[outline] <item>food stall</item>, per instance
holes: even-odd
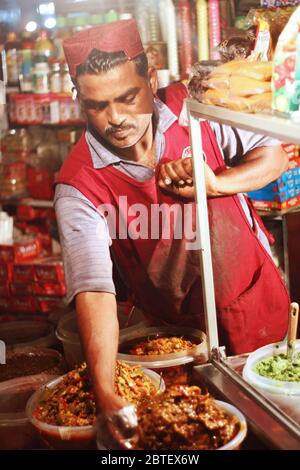
[[[197,11],[199,32],[199,61],[210,70],[203,78],[204,88],[186,101],[186,117],[190,130],[198,220],[196,238],[202,282],[206,332],[187,327],[149,326],[140,311],[129,303],[118,304],[120,336],[115,388],[118,395],[136,406],[139,422],[144,434],[134,449],[160,450],[243,449],[300,449],[300,342],[293,342],[294,354],[290,363],[296,378],[291,380],[284,375],[281,361],[288,350],[288,341],[263,347],[250,354],[229,355],[219,338],[214,286],[214,281],[201,135],[199,124],[200,120],[215,122],[265,135],[300,146],[299,125],[299,108],[288,109],[293,100],[286,99],[285,88],[295,61],[289,61],[287,69],[282,62],[276,64],[284,75],[273,81],[273,113],[271,109],[271,82],[273,70],[269,56],[271,44],[265,49],[258,41],[253,60],[253,76],[241,78],[238,73],[245,65],[244,54],[249,55],[254,47],[253,36],[236,38],[220,44],[221,34],[219,3],[222,4],[223,22],[235,2],[218,1],[174,2],[162,0],[159,4],[167,9],[172,19],[171,31],[164,31],[169,55],[167,60],[165,43],[159,41],[157,12],[152,14],[151,39],[147,45],[150,60],[156,60],[160,80],[166,76],[165,84],[179,79],[179,61],[182,80],[193,79],[192,65],[195,60],[192,43],[193,30],[192,7]],[[52,177],[43,172],[36,154],[27,161],[33,150],[25,130],[21,128],[18,132],[8,133],[3,141],[7,148],[16,144],[16,154],[23,153],[23,167],[37,168],[29,199],[25,179],[31,180],[32,172],[18,181],[13,175],[2,177],[9,185],[7,194],[2,188],[3,207],[9,212],[12,206],[17,208],[13,213],[20,229],[26,228],[31,238],[21,237],[12,250],[2,249],[0,260],[0,309],[4,319],[0,324],[0,339],[22,351],[8,356],[7,367],[0,376],[0,449],[53,449],[57,450],[110,449],[100,428],[96,439],[96,406],[80,340],[75,314],[61,305],[65,290],[63,264],[59,253],[52,253],[52,234],[49,221],[54,222],[52,183],[55,170],[51,145],[40,158]],[[77,139],[82,122],[77,101],[72,102],[70,90],[63,95],[47,88],[43,91],[36,89],[11,93],[9,117],[11,126],[43,125],[45,133],[38,134],[40,141],[47,140],[49,126],[58,126],[58,133],[64,156]],[[60,67],[52,58],[51,70],[43,66],[45,82],[56,84]],[[275,200],[279,210],[286,204],[286,210],[299,210],[300,194],[292,196],[292,191],[287,201]],[[175,22],[175,7],[182,25],[181,49],[178,57]],[[253,22],[258,21],[258,37],[265,38],[264,21],[254,13]],[[279,364],[280,378],[267,376],[274,367],[267,361],[271,358]],[[86,24],[76,25],[74,30],[97,24],[96,15],[88,15]],[[217,72],[221,53],[226,58],[225,71]],[[62,20],[57,43],[62,42],[65,24]],[[123,5],[122,14],[126,16],[130,2],[113,2]],[[77,127],[65,132],[59,127],[67,124]],[[272,200],[268,206],[269,216],[276,203]],[[172,412],[178,416],[178,423],[171,423]],[[298,154],[294,161],[295,168],[300,167]],[[110,22],[118,19],[110,10]],[[295,54],[296,48],[293,42],[289,51]],[[23,44],[25,52],[33,48]],[[5,375],[10,366],[13,375]],[[287,18],[280,18],[282,28]],[[7,169],[11,163],[7,154]],[[186,417],[192,416],[192,426]]]

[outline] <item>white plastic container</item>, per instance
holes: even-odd
[[[53,326],[49,321],[17,320],[11,320],[13,321],[1,322],[0,325],[0,340],[4,341],[7,347],[38,347],[51,348],[57,344],[57,340],[55,336],[55,331]]]
[[[79,364],[84,361],[84,356],[78,332],[78,329],[75,312],[71,312],[61,318],[58,324],[58,327],[56,331],[56,336],[63,343],[64,356],[69,367],[73,368]]]
[[[240,429],[237,435],[229,442],[225,445],[216,450],[239,450],[241,445],[245,439],[247,434],[247,422],[244,415],[235,407],[225,402],[216,400],[217,403],[225,410],[228,415],[237,417],[240,423]]]
[[[161,374],[166,384],[187,384],[194,365],[207,362],[208,355],[206,334],[199,330],[186,327],[167,326],[161,327],[146,327],[143,325],[122,330],[120,334],[118,359],[132,365],[140,364],[142,366],[156,371]],[[169,354],[155,355],[133,355],[129,353],[122,352],[130,347],[130,344],[134,345],[146,338],[157,337],[162,337],[165,336],[174,336],[183,337],[196,343],[195,347],[181,352]]]
[[[255,387],[263,390],[271,394],[282,395],[298,395],[300,400],[300,382],[293,382],[281,381],[259,375],[254,369],[257,363],[274,355],[282,353],[286,354],[287,348],[286,342],[282,343],[274,343],[263,347],[250,354],[243,370],[243,376],[245,380]],[[297,340],[295,346],[295,352],[300,352],[300,340]]]
[[[60,426],[50,425],[39,420],[34,417],[33,413],[40,401],[45,390],[50,389],[62,381],[65,376],[62,376],[51,381],[36,391],[28,401],[26,408],[26,414],[28,419],[36,430],[44,444],[46,444],[48,448],[59,450],[77,450],[96,449],[95,439],[97,430],[95,425],[81,426]],[[144,369],[144,373],[149,376],[159,392],[163,392],[165,388],[165,384],[159,375],[151,371]]]
[[[56,333],[57,338],[62,342],[66,360],[70,368],[72,368],[84,361],[84,355],[80,341],[76,316],[76,312],[70,312],[62,317],[59,321]],[[127,311],[128,307],[124,304],[118,304],[117,309],[120,328],[124,327],[127,322],[132,325],[135,324],[142,324],[144,318],[142,313],[139,309],[135,309],[131,316]]]

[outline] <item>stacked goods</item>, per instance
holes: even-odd
[[[260,190],[248,193],[249,196],[253,201],[254,206],[258,209],[265,210],[285,210],[293,208],[300,205],[300,169],[299,146],[294,146],[294,157],[290,159],[289,165],[289,169],[281,175],[281,177]]]
[[[253,113],[258,112],[267,111],[271,109],[272,96],[271,89],[272,63],[251,62],[234,60],[215,68],[213,72],[203,81],[201,85],[205,91],[200,94],[200,99],[202,103],[211,104],[228,108],[233,110]]]
[[[58,93],[48,93],[40,95],[34,94],[11,94],[9,98],[9,119],[12,124],[31,124],[35,125],[40,124],[78,124],[82,122],[79,103],[78,101],[73,101],[71,96]]]
[[[64,277],[64,273],[62,260],[58,257],[53,256],[49,257],[38,257],[41,253],[39,238],[37,236],[36,240],[37,244],[32,241],[26,245],[18,246],[18,255],[22,247],[27,257],[22,259],[18,258],[7,258],[7,246],[0,246],[0,279],[1,283],[0,296],[0,309],[1,313],[5,312],[26,313],[49,313],[61,303],[62,299],[66,292]]]

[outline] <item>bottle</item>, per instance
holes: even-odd
[[[26,31],[22,35],[22,40],[20,53],[21,63],[20,84],[20,88],[22,93],[31,92],[32,90],[32,80],[33,60],[33,56],[34,42],[30,33]]]
[[[193,56],[192,31],[192,23],[191,6],[189,0],[179,0],[178,5],[178,22],[180,38],[180,55],[181,77],[183,79],[188,79],[189,73],[194,61]]]
[[[36,40],[35,46],[34,50],[35,62],[46,62],[51,58],[52,58],[56,57],[56,53],[57,53],[54,43],[48,36],[48,35],[47,31],[43,30],[41,30]]]
[[[20,52],[21,44],[16,33],[14,32],[8,32],[7,39],[5,45],[6,57],[6,61],[8,84],[10,86],[15,86],[19,84],[19,77],[21,61],[20,60]]]
[[[33,92],[39,94],[45,94],[50,92],[49,77],[49,73],[50,71],[49,66],[47,62],[37,62],[33,70]]]
[[[56,25],[57,29],[57,32],[55,37],[53,41],[56,49],[56,56],[57,60],[61,61],[64,60],[64,56],[63,45],[64,40],[70,37],[71,32],[67,25],[67,21],[65,17],[59,17],[58,16]]]
[[[173,0],[162,0],[161,10],[163,9],[165,13],[165,18],[168,18],[168,21],[166,22],[167,28],[166,32],[167,36],[166,41],[167,41],[168,55],[168,67],[170,71],[170,80],[173,81],[179,80],[180,77],[179,72],[178,46],[176,23],[176,12]]]
[[[149,13],[148,17],[149,25],[149,38],[150,42],[157,42],[161,41],[161,36],[159,18],[158,10],[156,2],[153,0],[148,0],[150,1],[149,6]]]
[[[60,93],[62,90],[62,82],[61,71],[61,67],[59,62],[56,61],[50,64],[50,77],[49,81],[50,87],[50,91],[53,93]]]
[[[200,61],[205,60],[209,60],[209,42],[208,19],[208,9],[207,0],[197,0],[196,8],[197,10],[197,18],[198,40],[198,60]]]
[[[62,74],[61,79],[62,83],[61,88],[62,92],[65,93],[71,94],[72,93],[73,83],[69,73],[69,69],[67,63],[64,63],[62,66]]]
[[[220,60],[220,55],[218,51],[216,51],[216,47],[220,44],[221,40],[221,32],[220,11],[219,0],[208,0],[209,27],[210,49],[210,58],[213,60]]]

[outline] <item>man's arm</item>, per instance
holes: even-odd
[[[125,402],[114,393],[114,379],[115,365],[118,346],[119,324],[118,326],[116,299],[114,295],[109,293],[91,292],[84,292],[76,295],[76,309],[80,334],[91,376],[93,383],[93,387],[97,402],[98,409],[105,413],[109,413],[117,411],[126,406]]]
[[[125,405],[114,393],[114,377],[119,329],[118,325],[114,283],[112,277],[112,264],[109,251],[110,239],[105,220],[94,207],[79,191],[72,187],[60,184],[56,187],[55,198],[55,204],[67,285],[67,298],[69,302],[75,299],[80,334],[95,391],[98,408],[106,412],[113,411]]]
[[[225,169],[216,175],[205,162],[205,170],[206,188],[208,197],[215,197],[226,196],[255,190],[265,186],[280,176],[288,167],[288,154],[279,146],[275,147],[258,147],[246,153],[242,161],[234,167]],[[159,186],[163,189],[173,192],[185,198],[194,199],[194,187],[193,182],[189,183],[193,176],[192,163],[192,158],[187,158],[170,162],[161,166],[159,178]]]

